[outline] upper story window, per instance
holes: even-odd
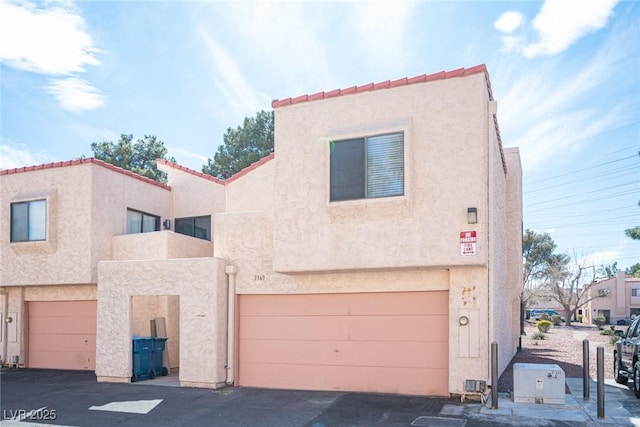
[[[11,204],[11,242],[39,241],[46,240],[46,199],[14,203]]]
[[[631,292],[631,296],[636,297],[640,296],[640,288],[632,288]]]
[[[160,230],[160,217],[158,216],[131,209],[127,209],[127,234],[150,232]]]
[[[176,218],[175,221],[175,232],[202,239],[211,240],[211,216],[200,216],[198,217]]]
[[[399,196],[404,195],[404,133],[395,133],[333,142],[330,163],[330,201],[337,201],[384,197]]]

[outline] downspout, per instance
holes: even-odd
[[[492,220],[492,211],[494,198],[492,193],[493,189],[493,167],[495,167],[493,160],[493,146],[492,135],[495,130],[494,120],[494,116],[497,112],[497,102],[489,98],[487,109],[488,114],[487,129],[488,142],[487,147],[487,214],[486,218],[487,240],[487,274],[488,308],[487,312],[488,316],[488,344],[487,348],[491,349],[491,344],[494,340],[494,310],[493,312],[495,292],[492,286],[493,281],[492,258],[492,253],[493,247],[491,238],[492,238],[494,224]],[[488,359],[488,373],[492,373],[491,366],[491,356]],[[491,384],[491,387],[497,387],[497,384]]]
[[[3,289],[0,293],[3,297],[3,312],[2,310],[3,318],[1,319],[2,323],[2,342],[3,346],[2,353],[2,357],[0,360],[0,367],[4,364],[8,363],[7,355],[8,349],[8,324],[6,320],[8,316],[8,302],[9,296],[7,290],[3,288]]]
[[[227,351],[226,374],[226,383],[233,386],[234,380],[235,341],[235,307],[236,291],[235,293],[236,281],[237,267],[232,265],[227,265],[225,268],[225,272],[228,276],[228,293],[227,334]]]

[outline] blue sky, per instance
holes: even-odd
[[[524,171],[525,227],[550,232],[562,252],[574,253],[594,264],[618,262],[623,268],[640,261],[640,243],[627,239],[622,230],[640,224],[640,40],[640,2],[549,0],[542,2],[279,2],[129,1],[40,2],[0,0],[1,121],[0,126],[0,169],[91,156],[90,143],[117,139],[120,133],[151,134],[161,138],[179,163],[197,170],[216,152],[225,131],[261,109],[269,110],[271,100],[371,82],[486,64],[490,73],[504,145],[520,147]]]

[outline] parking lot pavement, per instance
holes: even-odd
[[[626,406],[633,410],[615,412],[616,417],[599,420],[588,414],[594,407],[580,404],[563,406],[535,405],[515,405],[504,396],[497,411],[476,403],[461,403],[455,399],[361,393],[279,390],[228,387],[220,390],[154,386],[152,380],[134,384],[97,383],[93,372],[22,369],[3,369],[0,373],[0,427],[29,427],[49,425],[78,427],[97,426],[276,426],[332,427],[391,426],[462,427],[507,426],[583,426],[607,424],[620,425],[635,425],[631,417],[640,411],[634,410],[639,403],[629,390],[620,390],[613,405]]]
[[[22,369],[3,369],[0,373],[0,406],[2,410],[0,426],[18,425],[23,427],[36,424],[80,427],[89,426],[239,426],[307,426],[312,427],[335,426],[407,426],[420,416],[439,415],[444,406],[454,401],[450,399],[355,393],[278,390],[228,387],[220,390],[153,386],[153,380],[134,384],[97,383],[93,372]]]

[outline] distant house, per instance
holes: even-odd
[[[619,321],[623,321],[627,324],[636,316],[640,315],[640,278],[626,277],[623,271],[618,271],[614,277],[599,282],[592,285],[588,292],[588,298],[594,298],[584,307],[583,314],[583,323],[593,323],[594,319],[600,316],[606,318],[606,323],[616,325]]]
[[[446,396],[465,393],[465,379],[490,381],[490,343],[498,342],[500,373],[515,354],[519,338],[519,299],[522,283],[522,176],[518,149],[502,147],[487,68],[480,66],[275,101],[275,153],[224,181],[162,160],[157,165],[169,175],[166,186],[93,159],[0,171],[0,262],[1,310],[14,320],[2,326],[3,361],[17,355],[25,366],[95,370],[99,381],[129,382],[132,368],[131,336],[149,334],[149,319],[166,318],[170,368],[178,368],[181,385],[216,388],[226,383],[244,386],[318,390],[339,390]]]

